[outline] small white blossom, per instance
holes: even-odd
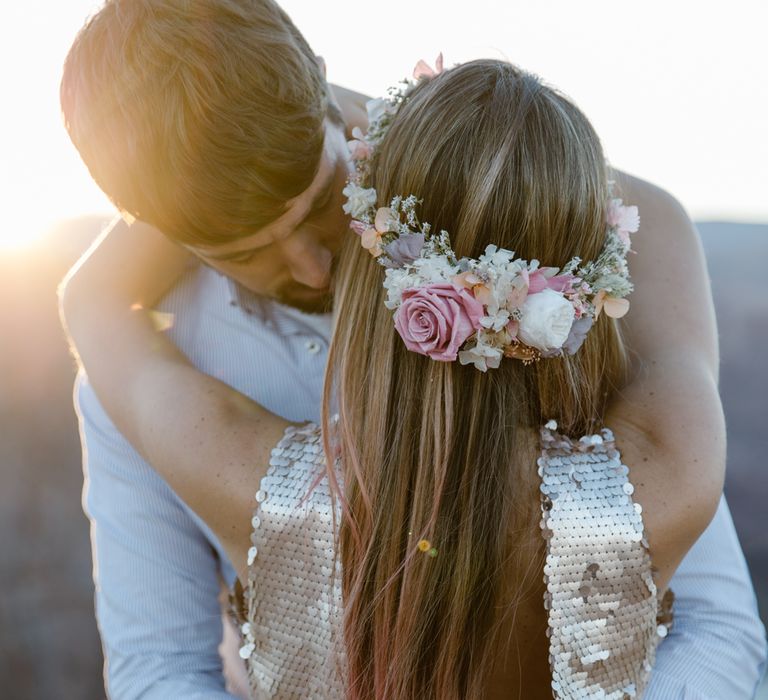
[[[486,372],[488,368],[494,369],[499,367],[503,356],[503,351],[499,348],[487,345],[479,338],[475,346],[459,352],[458,356],[459,360],[462,365],[473,364],[475,368],[481,371]]]
[[[480,324],[485,328],[497,332],[502,330],[508,324],[510,317],[510,312],[504,309],[500,309],[494,314],[490,314],[481,318],[480,319]]]
[[[422,257],[414,260],[413,265],[419,277],[426,283],[437,283],[450,280],[459,273],[457,266],[453,265],[449,259],[444,255],[434,255],[436,256]]]
[[[388,309],[393,310],[399,307],[402,299],[402,293],[407,289],[421,285],[421,281],[418,275],[409,273],[409,267],[401,268],[387,269],[385,275],[383,286],[387,291],[387,299],[384,304]]]
[[[484,255],[480,255],[479,262],[495,266],[502,266],[512,261],[514,257],[514,252],[504,249],[500,249],[494,245],[487,245]]]
[[[352,182],[348,182],[342,192],[347,197],[347,201],[343,205],[343,211],[356,219],[363,219],[368,215],[371,208],[375,206],[377,198],[376,190],[372,188],[363,188]]]

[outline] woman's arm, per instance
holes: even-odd
[[[349,89],[333,84],[329,84],[332,94],[341,112],[346,125],[346,132],[347,138],[353,138],[352,131],[356,126],[364,132],[367,128],[367,112],[366,103],[372,98]]]
[[[623,461],[629,466],[636,491],[634,497],[643,507],[654,566],[658,568],[657,583],[665,588],[681,560],[710,522],[718,506],[724,480],[726,438],[724,417],[718,390],[719,353],[714,308],[702,246],[692,222],[678,202],[664,191],[632,176],[619,174],[619,186],[624,200],[639,207],[642,226],[631,242],[638,255],[629,255],[630,273],[635,286],[623,331],[634,358],[632,377],[608,408],[605,422],[616,434]]]
[[[270,451],[289,424],[225,384],[198,371],[154,325],[148,310],[190,263],[190,256],[151,227],[136,221],[131,227],[118,220],[91,248],[67,276],[60,294],[62,315],[74,347],[88,371],[90,382],[116,426],[189,506],[210,525],[242,577],[249,543],[253,496],[268,464]]]

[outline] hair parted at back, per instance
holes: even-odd
[[[324,416],[329,453],[338,454],[343,471],[343,493],[329,468],[334,493],[341,501],[340,548],[349,698],[398,700],[483,698],[493,659],[518,600],[542,577],[544,542],[539,530],[540,509],[537,478],[538,427],[554,417],[561,431],[577,437],[598,430],[609,396],[622,383],[628,363],[617,320],[601,314],[577,354],[526,365],[510,359],[488,374],[455,362],[438,362],[407,350],[385,305],[384,271],[351,233],[345,243],[335,281],[336,318],[326,381]],[[574,256],[593,260],[605,244],[609,173],[598,137],[586,117],[563,95],[507,62],[483,60],[460,65],[418,85],[401,107],[373,158],[371,178],[382,207],[395,195],[419,197],[419,219],[449,232],[456,255],[478,257],[490,243],[550,266],[562,266]],[[424,556],[415,545],[423,537],[437,549],[437,557]],[[517,562],[515,582],[502,579],[510,573],[510,562]],[[335,430],[330,427],[330,412],[339,412]]]
[[[285,12],[273,0],[108,0],[83,26],[67,56],[61,86],[61,102],[66,128],[95,180],[119,209],[156,226],[179,241],[213,245],[249,235],[284,212],[285,203],[308,187],[317,171],[323,146],[325,116],[339,120],[334,108],[329,108],[326,81],[314,53]]]

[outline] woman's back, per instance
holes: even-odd
[[[527,527],[541,533],[521,555],[511,557],[502,575],[504,609],[497,612],[498,635],[483,698],[552,698],[586,697],[622,698],[639,696],[647,680],[660,634],[666,634],[666,626],[656,627],[659,604],[643,531],[641,508],[632,499],[633,488],[609,430],[574,442],[545,427],[540,435],[542,455],[531,463],[531,473],[539,477],[522,483],[517,503],[530,505]],[[290,430],[275,451],[258,493],[248,581],[244,594],[245,655],[254,697],[296,698],[303,697],[334,698],[344,696],[344,653],[341,633],[343,609],[338,561],[334,567],[334,510],[325,475],[322,441],[317,426]],[[423,547],[425,557],[440,557],[440,550]],[[519,533],[509,533],[514,542],[520,541]],[[305,499],[316,479],[322,479]]]

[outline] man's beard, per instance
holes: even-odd
[[[320,291],[294,283],[275,290],[257,292],[233,280],[238,302],[243,308],[249,309],[264,301],[276,302],[309,314],[319,314],[331,312],[333,305],[332,295],[329,290]]]
[[[320,293],[308,287],[292,288],[284,288],[269,296],[279,303],[299,310],[305,313],[314,314],[321,314],[330,312],[332,310],[333,302],[332,294],[328,291]]]
[[[320,291],[293,281],[280,287],[267,296],[280,303],[310,314],[319,314],[331,312],[333,307],[332,283],[328,290]],[[339,256],[334,256],[331,265],[330,278],[334,279],[339,260]]]

